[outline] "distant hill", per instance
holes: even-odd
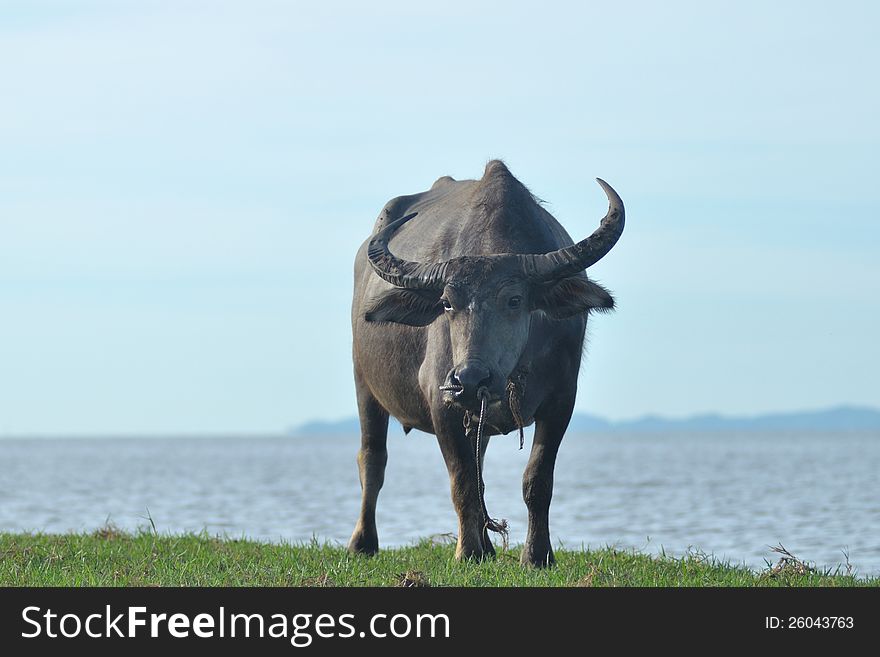
[[[825,410],[766,414],[748,417],[726,416],[715,414],[700,415],[679,419],[666,418],[658,416],[647,416],[632,420],[614,422],[590,414],[576,413],[572,418],[569,431],[580,432],[698,432],[721,431],[835,431],[880,430],[880,410],[864,407],[842,406]],[[290,431],[290,435],[325,435],[356,434],[360,431],[358,418],[347,418],[336,421],[312,421],[294,428]]]
[[[654,416],[648,416],[635,420],[615,423],[611,427],[616,430],[637,431],[716,431],[720,430],[759,431],[793,430],[804,431],[831,431],[880,430],[880,411],[871,408],[843,406],[825,410],[766,414],[748,417],[724,416],[717,414],[700,415],[682,419],[670,419]]]

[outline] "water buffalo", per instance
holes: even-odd
[[[624,230],[624,205],[615,190],[598,179],[609,200],[609,211],[594,234],[574,244],[565,230],[501,161],[489,161],[481,180],[438,179],[428,191],[395,198],[386,204],[374,227],[373,235],[357,252],[352,312],[354,373],[362,436],[358,460],[362,497],[360,516],[348,547],[352,552],[372,554],[379,550],[375,514],[387,460],[386,438],[390,414],[400,421],[407,433],[412,427],[436,435],[448,469],[452,499],[459,521],[456,558],[481,558],[495,553],[487,532],[490,521],[483,499],[480,471],[489,435],[504,434],[534,422],[536,426],[530,457],[523,476],[523,497],[528,510],[528,530],[520,562],[544,567],[554,562],[548,520],[557,452],[573,410],[588,314],[614,308],[611,294],[583,272],[610,251]],[[485,436],[477,449],[475,428],[482,415]]]

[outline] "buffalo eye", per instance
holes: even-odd
[[[520,307],[522,300],[520,296],[514,296],[509,299],[508,303],[508,307],[512,309],[516,309]]]
[[[449,300],[444,298],[445,299],[441,299],[441,303],[445,311],[450,311],[454,308]]]

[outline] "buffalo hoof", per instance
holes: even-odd
[[[496,558],[496,553],[493,545],[488,541],[488,545],[478,546],[463,546],[458,543],[455,558],[460,561],[477,561],[490,560]]]
[[[555,557],[553,553],[552,548],[548,546],[543,549],[537,549],[532,546],[526,545],[523,549],[520,561],[523,566],[538,568],[552,567],[555,563]]]
[[[379,550],[378,538],[376,534],[369,535],[365,532],[360,532],[356,531],[352,536],[348,545],[349,552],[368,556],[374,556]]]

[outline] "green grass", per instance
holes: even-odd
[[[0,534],[0,586],[468,586],[879,586],[880,579],[861,579],[848,574],[842,568],[832,572],[816,572],[798,561],[788,561],[776,568],[758,572],[739,566],[720,563],[704,555],[690,554],[681,558],[655,557],[631,551],[611,549],[556,551],[557,567],[539,570],[521,568],[516,550],[500,551],[497,559],[480,563],[454,561],[454,546],[424,541],[412,547],[384,550],[372,558],[349,555],[343,547],[326,544],[271,544],[198,535],[167,536],[144,532],[129,534],[108,527],[91,534]]]

